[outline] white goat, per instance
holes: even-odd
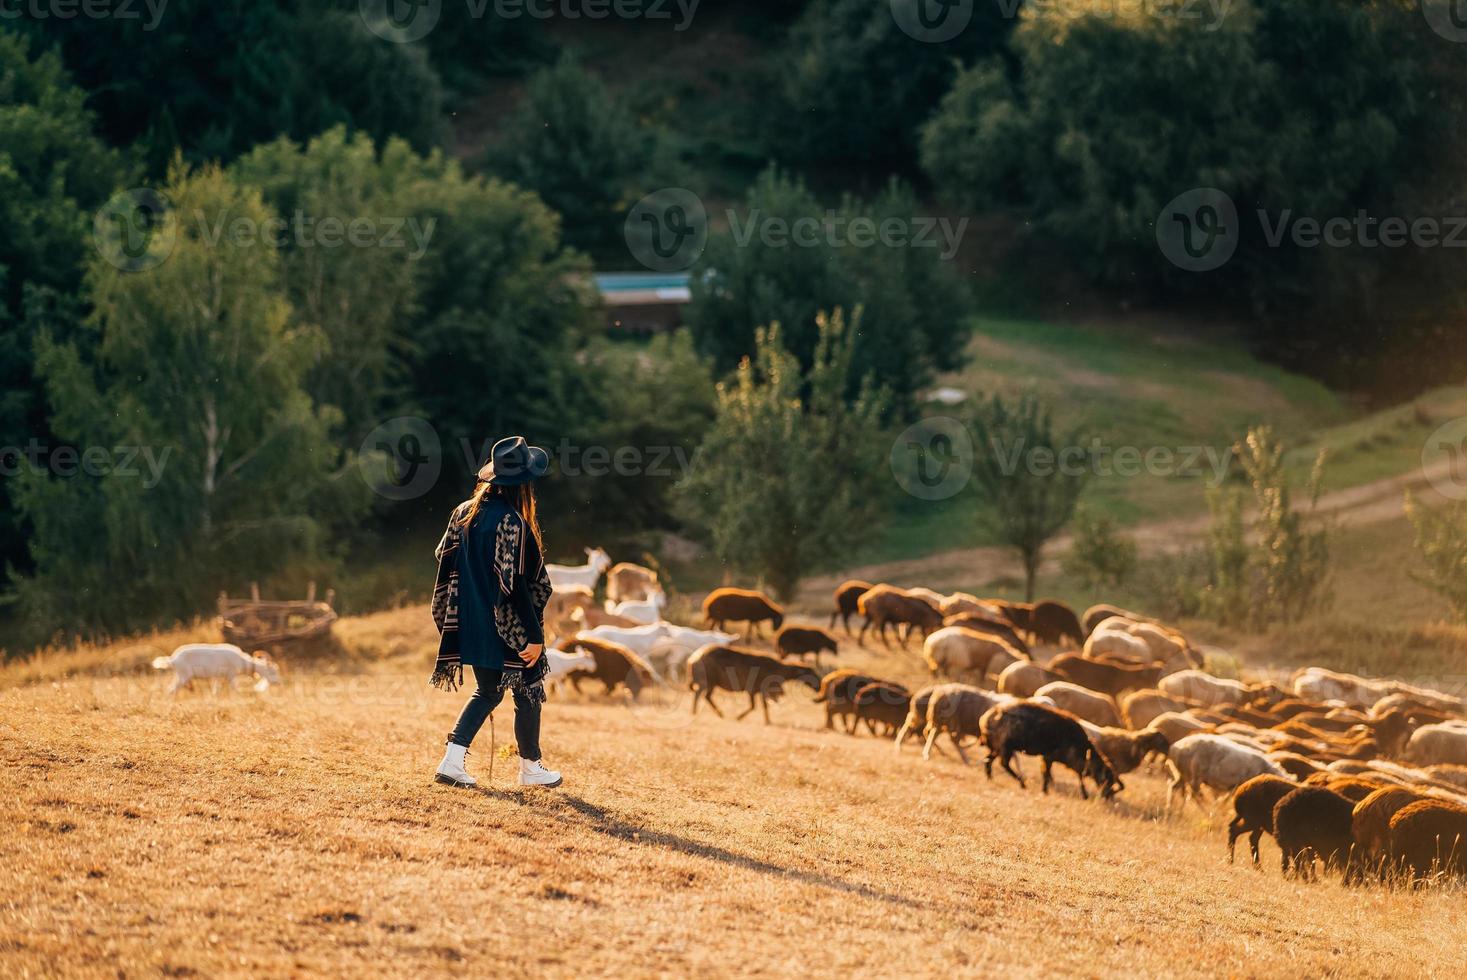
[[[152,661],[153,668],[160,670],[173,669],[175,678],[167,693],[175,694],[196,679],[228,679],[241,675],[256,675],[259,679],[254,689],[264,692],[270,684],[281,682],[278,668],[267,654],[261,651],[249,656],[234,644],[210,644],[197,643],[181,645],[169,656],[160,656]]]
[[[577,671],[592,671],[595,667],[595,658],[588,654],[572,654],[547,646],[544,651],[548,664],[545,680],[546,690],[558,689],[560,682],[570,674]]]
[[[662,620],[662,612],[667,604],[666,594],[660,589],[653,589],[645,600],[626,600],[615,604],[607,599],[606,608],[608,612],[644,624],[653,624]]]
[[[575,566],[555,564],[545,564],[546,572],[550,579],[553,590],[564,590],[572,586],[586,586],[594,589],[601,576],[612,564],[609,556],[602,548],[584,549],[588,559],[587,565]]]

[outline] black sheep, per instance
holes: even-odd
[[[1293,780],[1269,774],[1261,774],[1246,781],[1235,790],[1233,800],[1235,816],[1229,825],[1228,844],[1229,863],[1234,860],[1236,839],[1245,832],[1250,834],[1250,847],[1254,865],[1260,864],[1259,842],[1263,833],[1274,834],[1273,811],[1277,803],[1286,795],[1299,788],[1299,784]]]
[[[1042,791],[1047,793],[1053,780],[1051,769],[1054,762],[1062,763],[1077,773],[1082,798],[1089,799],[1084,780],[1087,775],[1095,780],[1106,799],[1125,787],[1102,753],[1093,744],[1078,720],[1066,712],[1044,705],[1025,702],[998,705],[985,714],[980,722],[981,738],[990,751],[985,763],[985,773],[991,780],[993,762],[997,759],[1022,787],[1026,785],[1022,777],[1012,766],[1012,757],[1018,753],[1037,755],[1043,759]]]
[[[1349,884],[1358,877],[1359,862],[1354,853],[1353,819],[1354,801],[1332,790],[1319,786],[1300,786],[1281,798],[1273,809],[1273,832],[1282,852],[1281,869],[1286,875],[1291,867],[1300,878],[1309,879],[1315,877],[1315,858],[1322,860],[1327,868],[1343,867],[1345,883]]]

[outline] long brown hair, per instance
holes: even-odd
[[[538,549],[543,550],[541,530],[538,520],[537,498],[532,483],[516,485],[497,485],[484,481],[479,481],[459,521],[459,527],[467,529],[477,517],[485,499],[493,496],[501,498],[517,513],[533,535]]]

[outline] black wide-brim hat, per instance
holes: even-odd
[[[522,436],[514,436],[502,439],[495,443],[490,452],[488,459],[478,472],[479,479],[496,486],[509,486],[526,484],[546,474],[549,466],[549,455],[543,448],[528,445]]]

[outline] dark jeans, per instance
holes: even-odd
[[[469,747],[485,721],[502,700],[502,693],[499,689],[503,672],[489,668],[473,666],[477,688],[464,707],[449,740],[453,744]],[[528,761],[538,761],[541,757],[539,738],[542,705],[539,701],[510,686],[515,704],[514,728],[519,756]]]

